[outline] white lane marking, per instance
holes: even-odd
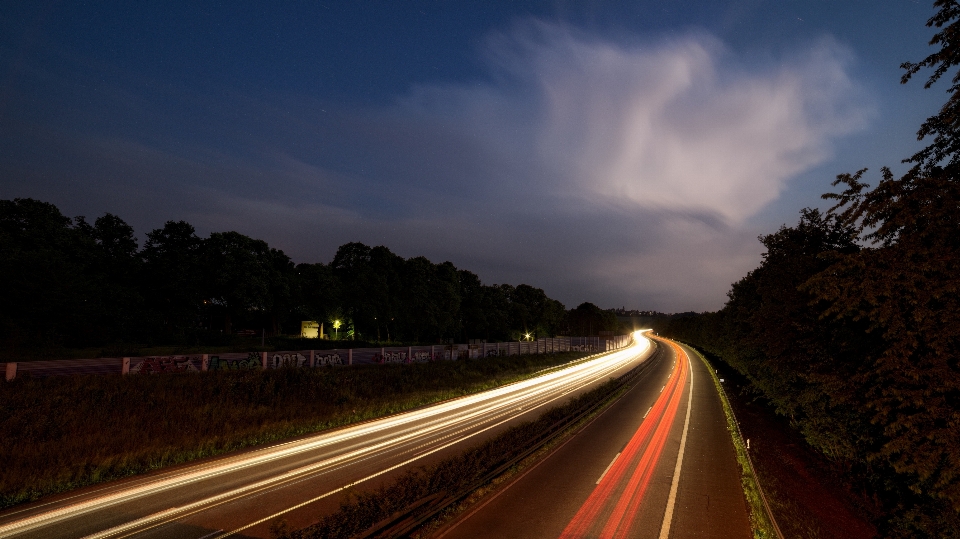
[[[690,383],[690,387],[688,395],[688,402],[684,426],[679,449],[677,462],[675,468],[667,505],[661,529],[659,539],[668,539],[673,516],[685,447],[687,439],[692,407],[693,379],[692,364],[688,355],[684,353],[687,357],[688,365],[690,372],[689,379]]]
[[[664,391],[665,386],[665,385],[661,388],[660,393],[662,393],[663,389]]]
[[[616,461],[621,454],[619,451],[614,457],[613,459],[605,469],[596,482],[596,485],[599,485],[601,481],[606,474]]]
[[[223,532],[222,528],[215,531],[207,534],[197,539],[207,539],[219,533]]]
[[[643,418],[644,420],[652,409],[652,405],[645,413],[643,416]]]

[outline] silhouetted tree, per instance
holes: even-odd
[[[203,290],[201,256],[202,241],[196,234],[193,226],[183,221],[168,221],[163,227],[149,232],[143,251],[139,254],[144,261],[142,287],[148,305],[157,313],[164,332],[183,337],[188,331],[199,331],[201,307],[204,299]]]
[[[927,169],[940,165],[946,160],[951,165],[957,165],[960,154],[960,83],[960,70],[953,77],[947,90],[949,97],[937,115],[928,118],[921,126],[917,134],[919,140],[932,136],[933,142],[915,154],[908,161]],[[960,4],[955,0],[935,0],[934,7],[939,11],[927,21],[927,26],[937,28],[938,32],[931,38],[930,45],[940,48],[919,62],[905,62],[900,66],[906,71],[900,80],[904,85],[923,68],[932,68],[933,72],[923,86],[929,89],[952,68],[960,64]]]
[[[615,314],[611,311],[606,311],[589,302],[584,302],[567,313],[567,323],[573,335],[596,335],[601,331],[614,331],[618,329],[619,324]]]
[[[265,241],[253,239],[236,232],[213,233],[204,241],[202,258],[205,275],[205,290],[210,302],[221,309],[223,317],[223,330],[228,334],[232,332],[234,319],[240,316],[247,317],[253,315],[261,320],[273,310],[278,282],[283,278],[279,268],[288,261],[281,251],[272,251]]]
[[[93,301],[97,296],[96,283],[91,281],[88,269],[93,255],[93,239],[74,228],[72,219],[63,215],[54,205],[36,200],[19,198],[14,200],[0,200],[0,286],[3,290],[4,308],[0,310],[0,330],[7,344],[31,346],[61,343],[82,336],[81,327],[90,327],[97,314]]]
[[[301,320],[316,320],[325,324],[324,331],[334,333],[331,322],[341,316],[340,310],[342,302],[340,281],[335,276],[331,266],[320,263],[308,264],[303,263],[296,266],[297,280],[297,294],[294,298],[298,300],[295,310]]]
[[[204,339],[204,333],[231,334],[236,328],[259,329],[296,334],[301,320],[342,321],[341,335],[354,331],[367,339],[434,342],[449,338],[509,339],[529,330],[540,336],[554,335],[563,322],[564,305],[547,297],[543,290],[526,285],[483,285],[477,276],[448,262],[436,264],[424,257],[401,258],[384,246],[371,247],[357,242],[342,244],[330,264],[294,264],[283,252],[237,232],[219,232],[201,240],[188,222],[172,221],[148,233],[144,248],[139,251],[133,228],[116,216],[108,213],[89,224],[83,217],[65,218],[54,205],[29,199],[0,202],[0,274],[9,308],[0,315],[0,340],[9,347],[17,343],[90,345],[139,339],[172,342]],[[201,326],[206,318],[219,328]]]

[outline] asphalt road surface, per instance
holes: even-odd
[[[408,468],[449,456],[520,421],[532,419],[551,406],[559,404],[642,363],[659,364],[648,339],[638,336],[634,346],[501,388],[398,415],[284,443],[84,489],[0,512],[0,537],[35,538],[161,538],[208,539],[230,537],[269,537],[269,525],[283,517],[292,528],[306,526],[322,514],[335,510],[346,490],[374,487]]]
[[[549,456],[434,535],[446,539],[481,538],[745,538],[752,538],[746,502],[741,486],[739,468],[719,397],[706,367],[692,351],[669,341],[659,340],[667,354],[635,383],[629,392]]]

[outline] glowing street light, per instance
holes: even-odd
[[[340,320],[334,320],[333,322],[333,326],[335,330],[335,340],[338,340],[338,332],[339,326],[340,328],[342,324]]]

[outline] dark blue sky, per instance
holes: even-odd
[[[119,214],[142,234],[172,219],[186,219],[203,234],[230,228],[266,240],[300,261],[329,261],[338,245],[352,240],[386,245],[403,256],[423,255],[476,271],[485,282],[528,282],[572,306],[582,301],[673,311],[720,308],[730,284],[759,263],[761,248],[755,236],[795,222],[801,207],[815,205],[837,172],[894,165],[920,147],[913,133],[946,97],[942,87],[924,91],[919,81],[901,87],[899,63],[928,55],[930,1],[741,0],[734,1],[534,2],[223,3],[165,2],[120,3],[6,2],[0,13],[0,198],[34,197],[56,203],[67,215]]]

